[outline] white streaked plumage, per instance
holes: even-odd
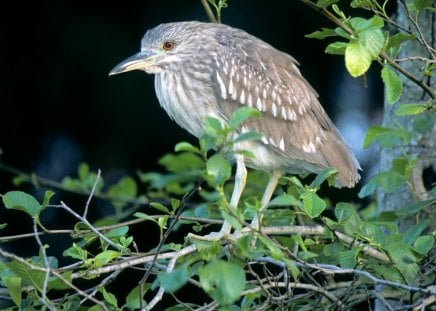
[[[138,69],[155,74],[156,92],[160,103],[172,119],[198,138],[202,133],[202,120],[207,116],[213,116],[224,122],[228,121],[232,114],[241,106],[254,107],[263,113],[260,119],[253,118],[246,121],[243,125],[247,131],[257,131],[263,134],[261,141],[249,141],[238,144],[235,148],[246,149],[254,152],[256,158],[246,160],[248,165],[270,171],[277,170],[293,173],[306,172],[318,172],[323,168],[333,165],[338,171],[338,186],[352,187],[359,179],[358,171],[360,167],[352,152],[318,101],[316,92],[301,74],[294,59],[287,54],[277,50],[270,45],[244,31],[219,24],[195,22],[180,22],[178,23],[162,24],[148,31],[141,42],[141,52],[117,66],[112,73]],[[175,45],[168,51],[163,49],[163,42],[171,41]]]

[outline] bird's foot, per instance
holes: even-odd
[[[194,234],[190,233],[187,235],[188,240],[195,239],[193,240],[207,241],[212,242],[221,240],[227,236],[229,236],[231,232],[231,227],[229,223],[228,222],[224,222],[223,226],[219,232],[212,232],[204,236]]]

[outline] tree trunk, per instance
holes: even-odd
[[[379,191],[378,196],[378,206],[380,211],[391,211],[402,207],[417,200],[422,200],[429,199],[428,189],[426,189],[424,180],[431,178],[435,174],[436,168],[436,124],[433,124],[433,129],[420,135],[418,140],[412,141],[410,145],[389,149],[382,149],[380,159],[380,171],[390,170],[393,159],[403,155],[405,150],[408,154],[418,156],[418,163],[415,168],[411,182],[413,186],[413,194],[407,186],[405,186],[390,194]],[[382,125],[386,127],[397,127],[398,124],[402,125],[406,130],[413,131],[412,123],[416,116],[406,117],[399,117],[394,114],[400,104],[415,103],[422,102],[430,98],[418,85],[401,75],[403,83],[403,93],[399,101],[395,105],[390,105],[385,100],[384,107],[384,116]],[[423,12],[420,17],[419,24],[424,36],[429,44],[434,47],[436,42],[435,15],[428,10]],[[428,54],[424,47],[416,40],[410,40],[403,45],[399,58],[403,58],[413,56],[423,56],[428,57]],[[417,77],[423,77],[422,69],[424,65],[421,61],[409,61],[403,63],[402,66]],[[397,22],[402,25],[415,29],[410,24],[403,6],[398,0]],[[430,219],[431,232],[436,229],[436,211],[429,208],[424,210],[421,219]],[[403,221],[399,224],[402,229],[406,229],[417,220],[414,216],[413,219]],[[434,87],[435,83],[435,77],[426,77],[428,85]],[[426,111],[427,114],[434,113],[433,111]]]
[[[405,150],[408,154],[418,157],[418,162],[413,172],[411,183],[413,187],[413,192],[405,185],[393,193],[387,194],[380,190],[377,197],[379,212],[399,209],[410,203],[430,199],[428,180],[434,179],[436,168],[436,124],[433,124],[432,129],[419,135],[418,139],[412,141],[410,145],[389,149],[382,148],[380,158],[380,171],[390,170],[393,159],[404,155]],[[400,104],[417,103],[428,100],[429,96],[417,84],[401,75],[403,83],[403,93],[400,99],[396,104],[392,105],[384,101],[384,116],[382,126],[394,128],[399,124],[409,131],[413,132],[413,122],[417,116],[403,117],[396,116],[395,112]],[[426,40],[430,46],[435,47],[435,15],[427,10],[421,13],[419,20],[419,26]],[[399,58],[414,56],[430,57],[426,49],[416,40],[410,40],[402,46]],[[408,19],[402,1],[398,1],[398,6],[396,19],[398,24],[402,25],[416,33],[415,29]],[[422,69],[425,65],[420,61],[408,61],[400,64],[417,78],[423,77]],[[433,206],[421,211],[419,215],[419,220],[430,219],[430,232],[436,231],[436,210]],[[398,225],[402,233],[417,221],[416,215],[407,219],[401,220]],[[435,77],[427,76],[425,83],[434,89],[435,83]],[[375,307],[376,311],[388,309],[378,300]],[[426,111],[428,115],[434,111]]]

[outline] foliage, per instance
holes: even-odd
[[[338,309],[346,310],[369,299],[394,299],[406,305],[403,309],[422,308],[434,302],[430,298],[436,296],[434,257],[435,234],[427,231],[429,222],[417,217],[422,210],[436,204],[436,199],[420,200],[391,212],[379,213],[373,201],[363,208],[345,201],[333,204],[321,194],[321,188],[334,183],[335,169],[324,169],[307,185],[295,176],[281,178],[280,187],[262,215],[262,227],[260,231],[247,224],[261,207],[260,197],[266,182],[266,172],[249,171],[247,186],[236,211],[231,209],[228,200],[234,185],[231,163],[233,142],[261,139],[259,133],[251,132],[233,137],[243,122],[260,114],[255,109],[243,108],[235,112],[229,124],[221,124],[217,119],[207,118],[204,123],[204,133],[197,146],[186,142],[177,143],[174,153],[165,154],[159,161],[167,173],[138,172],[136,176],[126,176],[114,184],[107,184],[99,171],[94,172],[85,164],[80,165],[76,177],[66,177],[58,184],[51,182],[51,187],[87,196],[82,207],[71,207],[63,201],[57,202],[55,190],[47,190],[41,198],[19,190],[12,190],[1,194],[3,205],[9,212],[17,212],[33,221],[33,233],[0,237],[2,245],[32,237],[40,252],[29,257],[11,253],[1,246],[0,281],[2,296],[9,296],[7,303],[10,310],[120,310],[151,309],[164,300],[168,310],[203,308],[228,310],[283,309],[314,310]],[[339,26],[334,29],[323,29],[308,36],[314,38],[337,37],[341,40],[327,45],[326,53],[344,55],[346,67],[352,76],[362,76],[375,61],[382,66],[381,75],[386,86],[388,102],[394,103],[401,97],[402,85],[394,59],[403,43],[409,40],[417,40],[417,35],[403,30],[393,34],[386,32],[386,23],[392,23],[382,6],[371,0],[351,1],[352,8],[363,8],[373,13],[372,18],[347,17],[334,0],[321,0],[308,4],[328,15]],[[420,122],[412,133],[403,128],[370,127],[364,142],[365,148],[376,141],[383,148],[389,148],[410,142],[434,126],[434,117],[425,113],[434,109],[434,102],[428,101],[421,103],[407,103],[399,106],[397,117],[427,118],[427,123]],[[406,153],[393,161],[391,170],[378,173],[360,190],[359,197],[371,196],[377,191],[391,192],[404,185],[413,188],[410,181],[417,158]],[[175,233],[193,232],[203,235],[212,231],[211,226],[222,224],[226,219],[234,229],[233,233],[218,241],[206,241],[186,236],[181,240]],[[75,225],[65,230],[53,230],[45,227],[42,214],[56,211],[77,219]],[[158,233],[159,245],[151,249],[140,249],[138,229],[148,235],[154,227]],[[68,242],[60,257],[52,256],[48,237],[62,235]],[[30,183],[39,188],[45,181],[37,176],[22,174],[15,179],[18,187],[24,183]],[[193,302],[181,302],[177,296],[183,288],[205,296]],[[106,203],[106,216],[102,219],[93,219],[89,212],[98,201]],[[408,7],[415,15],[431,7],[426,1],[408,1]],[[397,226],[398,219],[416,218],[415,223],[403,232]],[[129,283],[120,281],[120,274],[133,271],[136,278]],[[226,1],[208,1],[219,11],[226,5]],[[121,297],[113,291],[116,287],[125,289],[127,294]],[[433,68],[428,61],[424,73],[431,74]],[[247,157],[253,156],[250,151],[239,151]]]

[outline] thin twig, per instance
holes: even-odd
[[[56,311],[56,309],[50,301],[47,296],[47,288],[51,270],[49,260],[48,260],[45,248],[40,238],[39,239],[37,221],[34,217],[33,222],[33,228],[35,235],[34,235],[38,245],[40,249],[40,253],[42,254],[43,263],[45,268],[45,274],[44,281],[42,287],[41,292],[42,298],[41,296],[40,300],[47,308],[51,310]]]
[[[97,186],[100,180],[101,176],[101,171],[102,170],[98,169],[97,174],[95,180],[93,184],[87,200],[86,202],[84,211],[82,217],[85,218],[87,217],[89,206],[91,201],[93,197]]]
[[[123,250],[122,246],[113,242],[106,237],[102,234],[85,218],[76,213],[76,212],[69,207],[62,201],[60,206],[82,222],[93,232],[100,238],[108,244],[119,251],[123,251]]]
[[[95,227],[98,231],[106,231],[126,226],[138,224],[148,221],[148,219],[138,218],[120,222],[110,225]],[[44,231],[38,231],[37,233],[39,236],[57,234],[64,234],[68,235],[75,234],[86,234],[92,231],[89,229],[73,230],[75,229],[58,229],[52,230],[48,229]],[[202,218],[183,216],[179,216],[179,220],[191,221],[206,224],[222,224],[223,220],[216,219]],[[25,233],[16,235],[4,236],[0,237],[0,242],[10,242],[16,240],[27,238],[32,238],[36,235],[33,231],[32,233]],[[149,218],[157,219],[163,215],[149,215],[148,214]],[[50,205],[47,207],[56,207],[54,208],[63,207],[60,205]],[[169,219],[176,218],[176,215],[168,215]]]
[[[117,270],[113,272],[110,275],[105,278],[96,286],[94,288],[88,296],[90,297],[94,297],[97,292],[98,294],[99,289],[104,287],[109,284],[114,280],[116,279],[118,275],[123,271],[121,270]],[[84,297],[81,301],[80,303],[81,305],[90,299],[88,297]]]
[[[208,2],[208,0],[200,0],[205,10],[207,15],[208,15],[209,20],[213,23],[218,23],[218,21],[213,12]]]
[[[74,290],[80,295],[97,304],[103,308],[103,310],[108,311],[108,309],[104,303],[91,296],[73,284],[68,280],[62,276],[63,275],[55,271],[52,271],[52,274],[56,276],[59,279],[65,284]]]

